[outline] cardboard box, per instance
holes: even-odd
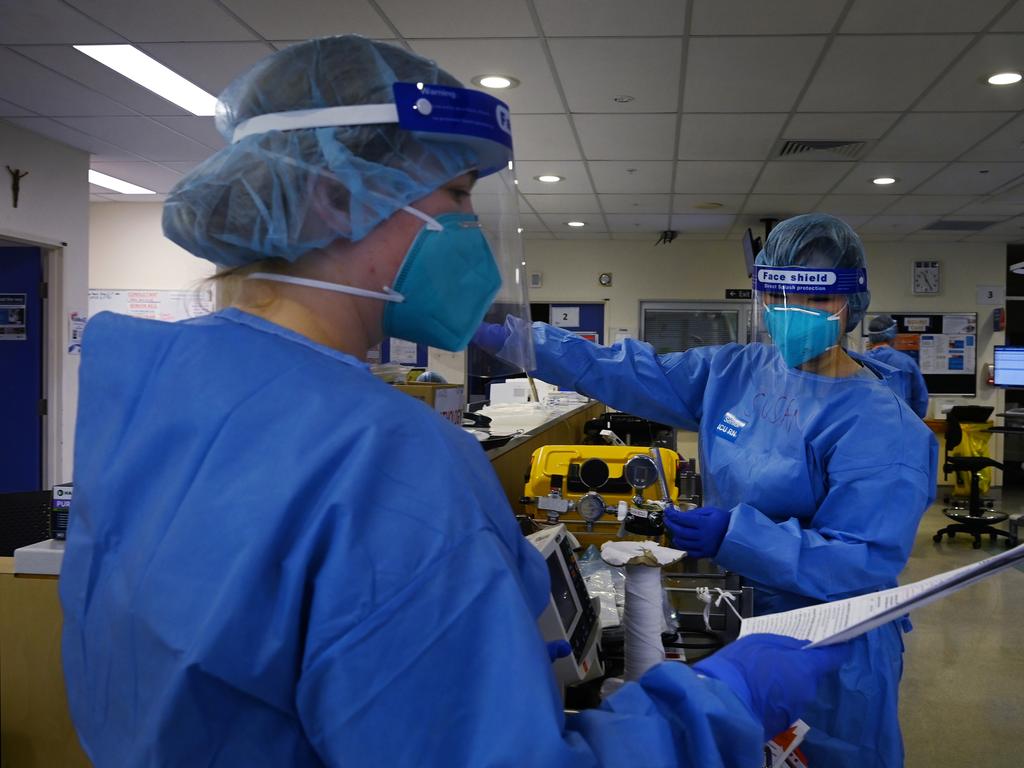
[[[415,383],[393,385],[396,389],[425,403],[443,417],[457,425],[461,425],[465,401],[464,386],[457,384]]]

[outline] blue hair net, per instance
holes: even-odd
[[[456,142],[422,141],[393,123],[266,132],[247,137],[217,152],[175,184],[163,209],[163,229],[166,237],[195,255],[232,268],[270,257],[294,260],[337,239],[360,240],[394,212],[436,190],[446,182],[479,166],[475,151]],[[230,142],[237,124],[262,114],[338,106],[393,103],[392,83],[415,82],[461,87],[461,83],[429,60],[400,48],[351,35],[302,42],[265,58],[227,87],[218,100],[216,122],[219,132]]]
[[[869,340],[873,343],[880,343],[894,339],[897,334],[897,324],[894,318],[886,314],[881,314],[872,319],[869,325]]]
[[[851,227],[839,218],[824,213],[814,213],[796,216],[782,221],[772,229],[763,248],[756,258],[755,265],[774,267],[812,267],[833,269],[866,268],[866,258],[861,240]],[[870,290],[848,295],[849,308],[846,332],[851,331],[861,320],[870,302]]]

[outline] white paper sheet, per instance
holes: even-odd
[[[780,613],[745,619],[742,623],[740,636],[768,632],[812,641],[810,647],[830,645],[851,639],[908,613],[915,608],[926,605],[1007,568],[1024,562],[1024,544],[983,561],[900,587],[866,595]]]

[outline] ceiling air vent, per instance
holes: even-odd
[[[938,220],[920,230],[922,231],[980,231],[998,223],[998,220]]]
[[[862,153],[867,145],[867,141],[835,140],[798,140],[790,139],[780,141],[776,156],[782,158],[790,158],[809,155],[821,160],[824,156],[836,157],[849,160],[858,158]]]

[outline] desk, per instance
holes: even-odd
[[[60,658],[61,612],[57,591],[57,576],[14,575],[14,558],[0,558],[0,730],[2,746],[1,764],[13,768],[76,768],[91,766],[79,744],[69,716]]]

